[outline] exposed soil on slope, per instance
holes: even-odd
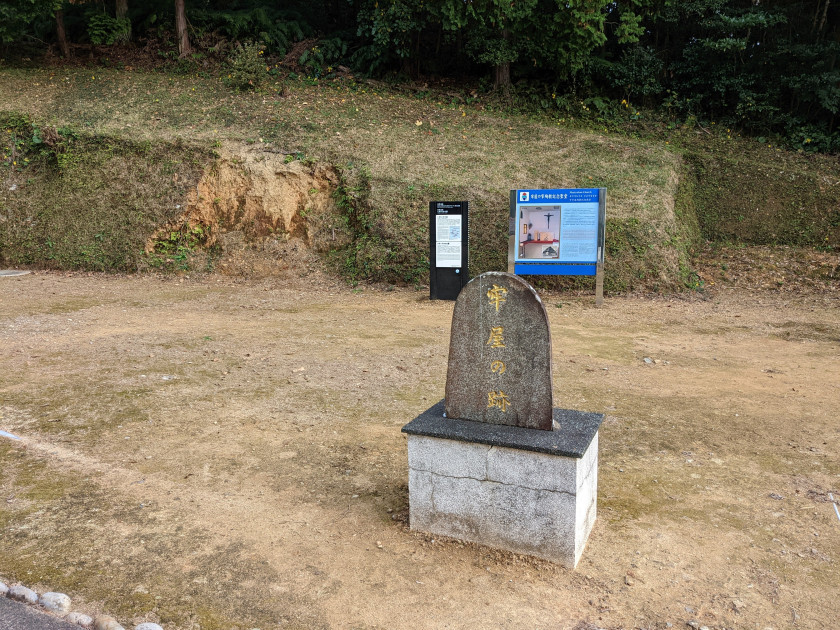
[[[153,255],[163,241],[166,250],[170,239],[191,239],[192,268],[202,267],[201,258],[219,258],[219,271],[228,274],[254,276],[285,275],[291,267],[321,266],[318,255],[346,244],[349,239],[349,231],[335,200],[341,176],[335,167],[317,162],[302,162],[284,154],[235,144],[219,151],[219,157],[189,193],[184,209],[174,220],[155,231],[146,242],[146,254]]]

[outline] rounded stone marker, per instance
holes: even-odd
[[[93,626],[93,630],[125,630],[123,626],[118,623],[114,618],[106,615],[101,615],[96,618]]]
[[[155,623],[147,622],[137,625],[133,630],[164,630],[161,626]]]
[[[92,628],[94,622],[92,618],[85,614],[78,612],[71,612],[63,619],[66,621],[77,625],[83,628]]]
[[[7,595],[11,599],[33,605],[38,604],[38,596],[36,592],[28,588],[21,585],[15,585],[10,588]]]
[[[445,417],[472,421],[545,430],[553,430],[553,405],[550,328],[545,307],[534,289],[518,276],[500,272],[487,272],[475,278],[463,287],[457,299],[453,312],[445,393]]]
[[[39,604],[45,609],[55,614],[63,615],[69,611],[71,606],[71,598],[65,594],[54,592],[48,592],[41,595],[39,599]]]

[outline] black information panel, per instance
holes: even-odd
[[[430,259],[430,299],[456,300],[463,286],[469,281],[468,264],[469,229],[468,222],[468,201],[452,202],[431,201],[429,207]]]

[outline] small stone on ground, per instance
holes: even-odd
[[[93,629],[96,630],[126,630],[113,618],[107,615],[97,616],[94,622]]]
[[[51,612],[61,615],[69,612],[71,605],[71,598],[65,594],[54,592],[48,592],[41,595],[39,600],[40,605],[45,609]]]
[[[11,599],[33,605],[37,604],[38,600],[38,596],[36,592],[28,588],[21,585],[15,585],[10,588],[7,595]]]
[[[92,628],[94,621],[91,617],[85,614],[77,612],[71,612],[65,617],[65,621],[75,624],[84,628]]]

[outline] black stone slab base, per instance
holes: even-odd
[[[443,400],[421,414],[402,428],[403,433],[525,450],[568,457],[581,458],[593,440],[604,418],[602,414],[555,408],[552,410],[555,429],[551,431],[470,421],[444,417],[445,405]]]

